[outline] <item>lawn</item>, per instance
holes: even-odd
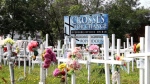
[[[29,68],[27,65],[26,71],[27,69],[26,78],[23,78],[24,74],[23,69],[24,69],[22,65],[19,69],[18,66],[16,66],[14,67],[15,79],[15,84],[38,84],[40,80],[40,70],[39,65],[35,65],[34,68],[35,69],[31,69],[31,73],[29,74],[28,72]],[[103,64],[97,65],[99,64],[91,64],[91,77],[90,75],[91,79],[90,84],[105,84],[105,77],[104,70],[104,66]],[[130,71],[130,74],[126,74],[128,73],[122,70],[120,70],[121,78],[121,84],[139,84],[139,69],[136,68],[136,65],[134,68],[134,72]],[[82,65],[82,69],[78,71],[75,72],[76,76],[76,84],[87,84],[87,70],[85,65]],[[6,66],[2,65],[2,69],[0,69],[0,84],[10,84],[10,76],[9,71],[9,67],[7,64]],[[60,84],[60,78],[53,77],[52,73],[53,71],[57,66],[58,65],[51,65],[48,70],[48,75],[46,79],[46,84]],[[68,78],[68,84],[72,84],[70,82],[70,78]],[[3,78],[5,79],[7,83],[4,82]]]

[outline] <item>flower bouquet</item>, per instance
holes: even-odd
[[[36,56],[38,55],[37,46],[38,48],[38,42],[36,41],[31,41],[30,44],[29,42],[27,47],[30,52],[33,52],[33,57],[32,55],[33,60],[36,60]]]
[[[79,47],[75,47],[73,51],[67,53],[67,62],[62,64],[58,65],[58,69],[57,67],[53,72],[53,76],[56,77],[57,77],[61,78],[61,82],[65,82],[67,77],[72,77],[70,76],[76,72],[74,71],[81,69],[81,65],[79,64],[78,59],[82,59],[82,57],[81,48]]]
[[[10,38],[6,38],[4,41],[4,45],[5,47],[8,42],[11,46],[12,45],[16,42]]]
[[[115,84],[117,81],[117,84],[119,84],[120,78],[120,74],[119,70],[120,68],[125,71],[127,71],[126,64],[127,63],[123,60],[124,56],[123,55],[121,56],[117,55],[116,54],[114,59],[119,61],[123,61],[123,64],[121,65],[115,64],[117,65],[112,66],[116,69],[115,70],[112,74],[112,80],[113,84]]]
[[[14,66],[13,62],[16,57],[10,57],[14,55],[16,56],[16,53],[12,53],[12,46],[15,42],[10,38],[7,37],[4,41],[4,47],[5,45],[7,49],[7,53],[6,51],[3,55],[7,57],[7,59],[9,62],[9,66],[10,76],[11,84],[14,84],[14,78],[15,80],[14,75]]]
[[[122,61],[123,61],[123,65],[114,65],[114,66],[117,72],[118,70],[119,72],[119,68],[120,68],[125,71],[127,71],[126,64],[126,63],[123,59],[124,57],[122,53],[122,56],[115,55],[115,60]]]
[[[40,80],[39,84],[45,84],[46,80],[45,81],[46,77],[46,69],[48,69],[49,68],[51,63],[54,62],[58,61],[56,59],[56,55],[51,48],[48,48],[44,50],[41,54],[42,62],[41,60],[40,73]]]
[[[134,53],[139,53],[140,49],[140,43],[136,44],[135,45],[134,43],[133,48]]]
[[[65,82],[67,77],[71,77],[71,74],[74,73],[74,70],[66,66],[68,65],[65,63],[63,63],[57,66],[59,67],[57,68],[53,71],[53,76],[56,77],[60,78],[60,82]]]
[[[56,62],[57,61],[56,58],[56,54],[51,50],[53,49],[47,48],[44,52],[42,56],[42,58],[44,62],[43,67],[45,68],[49,68],[49,67],[51,63],[52,62]]]
[[[13,51],[12,50],[12,45],[16,42],[10,38],[6,38],[4,41],[4,44],[2,48],[3,48],[3,53],[4,51],[3,55],[5,59],[6,58],[8,54],[8,49],[7,48],[11,49],[10,50],[10,55],[12,56],[10,56],[12,60],[16,59],[17,57],[17,52]],[[6,45],[7,45],[7,46],[6,47]]]

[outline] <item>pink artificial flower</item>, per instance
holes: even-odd
[[[82,53],[78,52],[77,54],[76,52],[76,57],[79,59],[83,58],[82,57]]]
[[[70,63],[70,67],[76,70],[80,68],[80,65],[78,61],[76,60],[72,60]]]
[[[76,53],[81,51],[81,48],[79,47],[75,47],[73,51],[73,53]]]
[[[79,59],[83,58],[82,57],[82,53],[81,52],[80,53],[81,49],[80,47],[75,47],[75,48],[72,53],[74,55]]]
[[[89,47],[89,51],[93,54],[98,54],[99,50],[99,46],[97,45],[92,45]]]
[[[33,46],[36,47],[38,46],[38,42],[36,41],[31,41],[30,44],[31,42]]]
[[[38,45],[37,41],[30,41],[32,42],[28,43],[28,47],[27,45],[29,51],[33,51],[33,48],[36,48]]]
[[[31,43],[29,43],[27,47],[29,51],[33,51],[32,48],[33,47]]]
[[[59,75],[60,75],[60,71],[57,67],[53,72],[53,76],[55,76],[55,77]]]

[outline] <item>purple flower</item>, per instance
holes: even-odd
[[[46,64],[44,63],[43,67],[45,68],[49,68],[50,64]]]
[[[59,75],[60,75],[60,71],[57,67],[53,72],[53,76],[55,76],[55,77]]]
[[[51,54],[52,53],[52,49],[51,48],[47,48],[46,50],[46,54],[47,53]]]
[[[44,62],[44,64],[50,64],[51,62],[51,60],[49,59],[45,59]]]
[[[56,55],[53,51],[51,54],[52,59],[50,59],[54,62],[56,62],[57,61],[56,56]]]

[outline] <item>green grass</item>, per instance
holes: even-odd
[[[31,73],[29,74],[28,72],[29,68],[28,65],[26,71],[27,71],[26,76],[27,77],[21,80],[19,82],[18,79],[24,76],[23,67],[22,65],[19,70],[18,66],[16,66],[14,67],[15,77],[15,84],[38,84],[40,80],[40,70],[39,65],[35,65],[34,69],[32,70],[31,68]],[[91,64],[91,77],[90,75],[91,79],[90,84],[105,84],[105,75],[103,69],[103,64],[99,65],[95,64]],[[130,74],[127,74],[127,72],[121,70],[120,72],[121,74],[121,84],[139,84],[139,69],[136,68],[136,65],[134,68],[134,72],[130,71]],[[78,71],[75,72],[76,76],[76,84],[87,84],[87,75],[88,77],[86,66],[84,65],[82,65],[82,69]],[[0,69],[0,84],[10,84],[10,76],[9,71],[9,67],[7,64],[6,66],[2,65],[2,69]],[[58,66],[56,65],[51,65],[49,69],[48,70],[48,75],[46,79],[46,84],[60,84],[60,78],[53,77],[52,74],[53,70]],[[7,82],[8,83],[3,83],[5,82],[1,79],[4,77]],[[68,78],[68,84],[72,84],[70,82],[70,78]]]

